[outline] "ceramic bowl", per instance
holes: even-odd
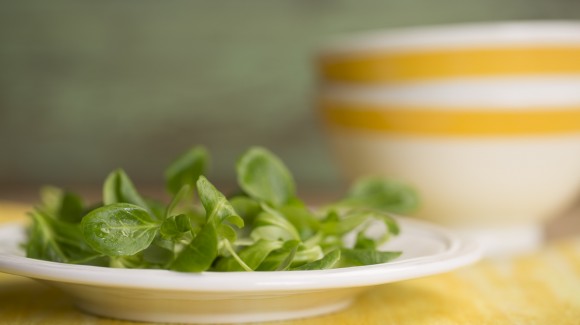
[[[317,108],[327,131],[330,146],[345,177],[352,180],[367,174],[384,176],[408,183],[418,189],[423,204],[415,216],[469,231],[491,230],[487,242],[502,242],[532,249],[541,243],[542,224],[570,206],[580,194],[580,49],[580,23],[564,21],[549,22],[511,22],[413,28],[373,32],[335,40],[322,49],[318,64],[321,83],[318,92]]]

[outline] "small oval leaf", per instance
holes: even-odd
[[[192,242],[183,249],[171,266],[172,270],[183,272],[202,272],[208,270],[211,266],[213,262],[218,255],[218,240],[216,230],[213,223],[207,223],[192,241]]]
[[[391,180],[375,177],[368,177],[360,179],[355,182],[349,191],[348,196],[342,203],[344,205],[358,207],[372,208],[394,213],[404,214],[408,214],[416,211],[420,203],[419,195],[415,190],[406,184]]]
[[[93,210],[82,219],[81,228],[85,239],[92,248],[99,252],[109,256],[122,256],[135,254],[147,248],[151,243],[159,230],[159,226],[146,209],[132,204],[124,203],[116,203]]]
[[[194,147],[178,158],[166,169],[165,173],[166,185],[167,189],[170,193],[175,194],[185,185],[188,185],[193,188],[199,176],[204,174],[208,168],[209,160],[209,155],[207,151],[204,147]]]
[[[292,175],[280,159],[266,149],[257,147],[253,147],[246,152],[240,159],[236,165],[239,185],[245,193],[254,198],[265,202],[272,206],[277,207],[286,204],[296,197],[295,186]]]

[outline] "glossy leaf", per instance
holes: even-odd
[[[348,194],[346,199],[341,202],[343,205],[347,205],[353,207],[360,207],[378,209],[384,211],[402,214],[407,214],[416,210],[419,205],[419,197],[416,191],[412,188],[402,183],[390,180],[386,180],[378,177],[367,177],[359,180],[353,185]]]
[[[339,249],[335,249],[327,254],[322,258],[318,260],[308,263],[302,265],[293,269],[294,270],[320,270],[333,268],[337,264],[340,259],[341,255],[341,251]]]
[[[377,220],[385,224],[389,233],[396,235],[398,234],[400,230],[396,221],[388,214],[380,211],[363,209],[348,210],[344,216],[340,217],[334,212],[331,213],[324,223],[321,224],[321,228],[326,234],[333,235],[343,235],[355,229],[355,228],[375,220]]]
[[[290,223],[296,229],[299,236],[302,240],[305,240],[312,237],[320,228],[320,223],[313,213],[304,206],[291,205],[287,205],[279,208],[278,210],[280,215]]]
[[[104,205],[109,205],[117,203],[129,203],[143,208],[148,209],[148,205],[138,192],[133,183],[125,172],[121,169],[118,169],[109,174],[104,183],[103,190],[103,201]]]
[[[26,246],[27,256],[52,261],[129,268],[169,269],[186,272],[223,271],[259,271],[310,270],[381,263],[397,257],[400,252],[381,252],[376,250],[392,236],[399,233],[398,223],[384,210],[402,211],[412,205],[412,200],[405,199],[406,190],[392,187],[383,181],[367,180],[357,183],[347,198],[316,211],[310,209],[296,194],[292,175],[280,160],[268,150],[256,147],[249,150],[240,158],[236,166],[240,191],[230,200],[202,175],[207,167],[208,155],[204,148],[196,147],[179,158],[166,170],[167,189],[172,194],[168,204],[142,197],[124,171],[119,169],[108,175],[103,187],[103,203],[85,208],[81,199],[76,194],[55,188],[46,188],[42,194],[42,205],[31,214],[32,221]]]
[[[288,241],[284,243],[283,249],[289,252],[288,253],[287,255],[276,268],[275,271],[281,271],[288,270],[294,262],[297,252],[299,249],[300,245],[301,245],[299,241]]]
[[[269,207],[265,205],[263,205],[264,212],[260,213],[256,218],[254,222],[255,231],[253,233],[253,237],[257,235],[256,229],[257,230],[261,228],[266,227],[280,236],[282,240],[301,240],[300,235],[298,231],[294,225],[287,220],[280,212]],[[267,235],[260,231],[260,235],[263,236]]]
[[[46,214],[54,217],[65,222],[76,223],[80,222],[84,214],[84,207],[81,197],[71,192],[67,191],[51,186],[48,186],[41,189],[41,194],[42,206],[38,208]]]
[[[209,155],[206,149],[202,147],[194,147],[179,157],[166,169],[165,173],[166,187],[169,192],[173,194],[178,193],[181,188],[186,185],[194,188],[197,180],[201,175],[205,174],[208,168],[209,160]]]
[[[200,176],[196,184],[197,184],[198,194],[201,202],[206,212],[208,222],[213,221],[214,217],[218,219],[217,221],[222,221],[228,217],[237,215],[236,212],[231,204],[222,193],[215,188],[204,176]],[[240,222],[241,218],[235,222]],[[242,219],[241,223],[243,223]]]
[[[109,263],[101,254],[93,249],[84,241],[79,224],[73,224],[61,221],[40,211],[35,211],[30,213],[32,219],[32,223],[28,230],[28,235],[29,239],[25,246],[27,257],[57,262],[77,264],[103,265]]]
[[[191,185],[184,185],[173,197],[167,207],[164,213],[165,217],[178,214],[182,214],[187,211],[187,210],[193,202],[193,191]]]
[[[237,239],[237,234],[233,227],[241,228],[245,225],[243,219],[236,214],[236,212],[231,204],[222,193],[215,188],[204,176],[200,176],[197,182],[197,187],[200,200],[206,212],[206,223],[214,223],[219,239],[225,239],[232,243]]]
[[[243,219],[245,224],[251,225],[256,217],[262,210],[259,202],[254,199],[244,196],[236,196],[229,199],[230,202],[237,214]]]
[[[256,270],[258,267],[266,258],[271,252],[282,247],[284,242],[278,241],[259,240],[258,242],[241,250],[238,254],[239,258],[252,270]],[[221,259],[215,270],[222,271],[243,271],[244,269],[237,261],[234,257]]]
[[[258,268],[259,271],[275,271],[285,264],[289,256],[292,255],[292,262],[286,268],[293,268],[321,258],[325,255],[319,246],[307,247],[301,245],[296,241],[288,241],[282,248],[271,253]]]
[[[188,232],[192,230],[191,222],[188,216],[184,214],[169,217],[163,220],[160,229],[160,234],[163,238],[172,239],[177,239],[183,236]]]
[[[242,190],[251,197],[275,207],[284,205],[295,198],[295,187],[292,175],[280,159],[264,148],[254,147],[246,152],[237,163],[237,171],[238,183]]]
[[[377,249],[377,242],[372,238],[367,237],[364,233],[365,232],[359,232],[357,235],[354,246],[355,249]]]
[[[218,255],[218,239],[216,230],[214,224],[210,222],[206,224],[192,241],[192,242],[183,249],[172,264],[170,268],[173,270],[184,272],[202,272],[208,270]]]
[[[159,231],[159,225],[153,218],[146,209],[132,204],[122,203],[116,203],[93,210],[82,219],[81,226],[86,242],[95,250],[109,256],[114,256],[133,255],[147,248],[151,243]]]
[[[176,252],[176,243],[172,240],[167,240],[157,237],[148,248],[142,251],[142,258],[144,263],[146,264],[147,268],[167,268],[170,263],[172,263],[175,258]]]
[[[345,265],[343,266],[357,266],[370,265],[384,263],[388,262],[400,256],[401,252],[382,251],[378,251],[374,249],[349,249],[343,248],[341,252],[343,262]]]

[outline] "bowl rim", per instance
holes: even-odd
[[[372,51],[386,51],[391,52],[415,50],[422,50],[464,47],[477,47],[541,45],[571,45],[580,47],[580,21],[568,20],[515,20],[509,21],[476,22],[432,25],[426,25],[386,28],[338,35],[329,39],[320,46],[318,52],[321,57]]]

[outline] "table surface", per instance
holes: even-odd
[[[574,212],[550,226],[550,239],[544,247],[537,251],[507,258],[486,259],[476,264],[443,274],[378,286],[359,297],[353,306],[338,313],[307,319],[262,324],[294,325],[389,324],[492,324],[580,324],[580,219]],[[141,324],[136,322],[119,321],[87,315],[76,310],[73,301],[57,290],[27,278],[0,273],[0,324],[75,324],[80,323],[88,325],[115,324]],[[30,206],[0,201],[0,222],[4,222],[23,219]]]

